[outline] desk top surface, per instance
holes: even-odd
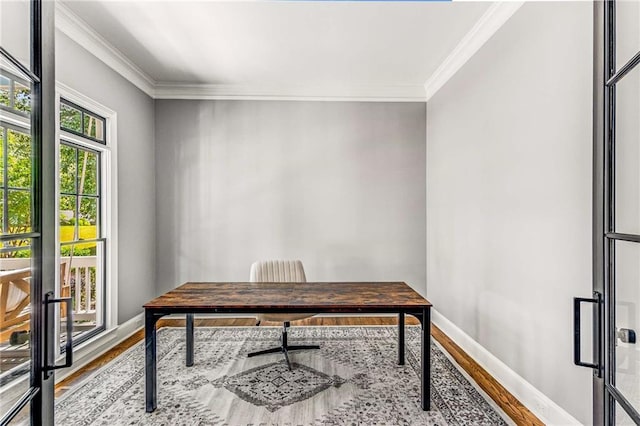
[[[150,301],[143,306],[147,309],[171,310],[190,309],[235,311],[256,309],[256,312],[275,311],[316,310],[326,312],[408,309],[412,310],[430,307],[430,303],[404,282],[314,282],[270,283],[248,282],[188,282]]]

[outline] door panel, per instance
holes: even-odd
[[[594,59],[593,208],[593,292],[601,296],[602,303],[597,309],[603,316],[596,320],[593,328],[597,337],[593,348],[598,360],[593,379],[593,421],[594,425],[640,424],[640,347],[637,334],[640,330],[640,121],[640,31],[640,5],[637,1],[615,0],[594,1]]]
[[[615,231],[619,233],[632,234],[640,234],[640,119],[640,68],[636,67],[616,84],[615,124]]]
[[[7,352],[13,356],[2,357],[2,361],[12,358],[0,367],[0,423],[47,425],[53,425],[53,377],[43,375],[44,365],[51,362],[52,349],[44,348],[45,336],[53,335],[53,327],[44,330],[44,293],[54,289],[55,240],[52,232],[42,233],[43,229],[51,230],[55,228],[54,188],[55,174],[55,113],[54,2],[43,2],[39,0],[0,1],[0,135],[2,142],[0,148],[0,253],[0,274],[2,285],[0,292],[0,356]],[[49,323],[53,325],[52,314]]]
[[[619,334],[616,339],[615,354],[615,386],[622,394],[636,409],[640,411],[640,343],[632,343],[638,339],[633,339],[635,333],[640,332],[640,244],[618,240],[615,244],[615,280],[616,284],[615,305],[615,327]]]
[[[640,20],[638,5],[623,0],[606,2],[606,13],[611,19],[605,19],[610,56],[605,58],[606,79],[609,83],[604,88],[610,102],[603,107],[608,117],[604,142],[609,149],[608,160],[605,164],[605,175],[610,177],[605,188],[605,194],[609,201],[604,227],[609,231],[605,236],[608,241],[608,249],[604,254],[603,261],[606,283],[604,298],[609,301],[607,308],[608,325],[604,339],[608,356],[604,359],[606,371],[604,401],[593,401],[609,407],[606,424],[618,423],[627,417],[636,422],[640,423],[640,360],[636,333],[640,331],[640,322],[638,310],[640,306],[640,122],[640,68],[636,59],[640,56],[640,39],[638,31]]]
[[[631,59],[640,49],[640,3],[636,0],[618,0],[616,3],[616,68],[619,69]]]
[[[31,307],[30,303],[32,262],[29,249],[17,249],[11,250],[11,246],[30,247],[31,239],[4,242],[4,250],[0,255],[0,301],[0,345],[0,413],[6,413],[30,388],[31,355],[30,332]]]
[[[633,420],[617,402],[615,405],[615,425],[620,426],[633,426],[637,424]]]
[[[31,51],[30,44],[31,17],[30,8],[30,2],[27,0],[20,0],[16,1],[0,1],[0,46],[7,50],[17,59],[28,68],[31,68],[30,55]]]

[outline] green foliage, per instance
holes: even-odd
[[[69,245],[61,246],[61,257],[67,257],[71,256],[72,248],[73,247],[73,256],[96,256],[96,246],[88,248],[82,248]]]
[[[76,219],[72,217],[70,218],[66,218],[65,216],[61,215],[60,216],[59,222],[61,226],[72,226],[76,224]],[[91,226],[92,224],[89,220],[81,218],[80,217],[77,221],[79,226]]]
[[[6,89],[2,86],[0,86],[0,105],[9,106],[10,104],[9,93],[8,89]]]
[[[60,253],[62,257],[70,257],[73,249],[73,257],[90,256],[96,256],[96,246],[90,247],[89,248],[83,247],[78,247],[70,245],[66,245],[61,247]],[[17,250],[7,253],[3,253],[2,257],[9,258],[30,258],[32,254],[31,249],[23,249],[21,250]]]
[[[21,84],[15,81],[14,98],[14,106],[16,110],[28,113],[30,113],[31,109],[31,91],[28,87]]]
[[[4,75],[0,75],[0,105],[3,105],[7,107],[11,107],[16,111],[29,114],[31,110],[31,89],[26,85],[10,77]],[[11,90],[11,82],[13,79],[13,90]],[[13,104],[12,106],[11,97],[13,97]]]
[[[21,132],[11,129],[6,129],[7,133],[7,151],[8,155],[7,162],[7,167],[9,186],[19,188],[29,189],[31,186],[31,171],[32,157],[31,134]]]
[[[0,228],[1,234],[18,234],[32,231],[32,201],[33,181],[32,171],[33,157],[31,138],[29,133],[0,125]],[[91,239],[96,237],[96,228],[99,210],[98,201],[98,153],[62,143],[60,147],[60,183],[59,218],[61,226],[73,226],[74,232],[69,237],[70,241],[80,239],[80,230],[86,234],[92,230]],[[29,113],[31,108],[31,93],[30,88],[14,80],[13,90],[9,90],[10,86],[8,78],[0,75],[0,105],[11,106],[17,111]],[[83,131],[82,114],[77,109],[61,104],[60,118],[61,126],[82,133]],[[62,252],[79,256],[96,254],[94,248],[64,246]],[[25,249],[0,254],[0,257],[30,257],[32,251]],[[13,240],[4,246],[24,247],[30,244],[30,240]],[[4,226],[3,204],[6,200],[7,206],[7,227]],[[86,129],[95,137],[96,129],[95,119],[91,127]],[[4,181],[5,170],[8,178]],[[3,156],[6,148],[7,156]]]
[[[11,249],[15,248],[14,250],[0,253],[0,258],[27,258],[31,257],[31,250],[23,248],[30,245],[31,240],[28,239],[24,240],[15,240],[9,241],[4,243],[4,248],[7,249],[11,248]]]
[[[2,178],[2,169],[6,166],[8,182],[4,182],[1,189],[7,192],[9,220],[9,228],[1,231],[11,234],[31,231],[32,190],[32,164],[33,158],[30,134],[0,126],[0,182]],[[62,144],[60,150],[60,191],[71,195],[60,196],[60,210],[67,213],[61,216],[61,225],[78,224],[82,226],[96,225],[98,213],[97,199],[81,195],[98,195],[98,153]],[[82,131],[80,111],[62,104],[60,120],[70,126],[74,126],[78,131]],[[27,111],[30,107],[30,90],[25,86],[15,83],[15,108]],[[8,154],[6,159],[2,156],[5,132]],[[8,91],[0,89],[0,104],[3,95],[9,103]],[[6,187],[19,188],[24,190],[10,190]],[[75,210],[77,201],[79,205],[79,212]]]
[[[31,137],[29,134],[6,128],[2,128],[2,134],[6,134],[7,151],[8,155],[6,159],[2,157],[3,162],[2,166],[7,168],[7,174],[8,182],[4,182],[4,191],[8,191],[6,195],[8,204],[8,229],[2,230],[6,233],[13,234],[29,232],[31,228],[32,196],[31,198],[32,174],[31,170],[32,162],[32,154]],[[7,186],[22,189],[6,189]]]
[[[60,153],[60,189],[61,193],[70,194],[97,195],[98,189],[98,154],[94,152],[63,144],[61,144]],[[69,204],[61,205],[61,210],[75,210],[75,202],[69,201]]]
[[[24,250],[20,250],[13,252],[14,255],[10,257],[19,258],[30,258],[31,256],[31,251],[30,249],[26,249]]]
[[[81,112],[78,110],[68,105],[61,103],[60,108],[60,126],[65,129],[71,130],[77,132],[82,133]]]
[[[62,194],[59,200],[60,226],[75,225],[84,226],[97,225],[98,211],[98,201],[97,197],[98,191],[98,153],[62,144],[60,150],[60,190]],[[77,235],[72,239],[79,239]]]

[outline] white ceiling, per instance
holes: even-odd
[[[201,84],[226,86],[249,92],[266,88],[274,92],[296,93],[314,88],[320,92],[342,92],[355,88],[422,88],[426,81],[490,6],[490,2],[370,2],[284,1],[266,2],[146,1],[95,1],[64,1],[64,5],[158,84],[169,87],[176,84]]]

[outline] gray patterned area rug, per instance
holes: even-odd
[[[154,413],[146,413],[144,407],[144,347],[141,341],[57,400],[55,421],[57,425],[374,425],[504,425],[504,421],[437,347],[432,343],[432,411],[421,411],[419,382],[420,364],[420,347],[419,326],[406,327],[406,366],[397,365],[397,329],[393,327],[291,327],[289,334],[290,344],[319,344],[322,349],[290,353],[294,369],[289,373],[281,353],[248,358],[247,353],[278,345],[281,331],[278,327],[249,327],[195,328],[195,363],[193,367],[185,367],[185,328],[161,328],[158,333],[158,407]]]

